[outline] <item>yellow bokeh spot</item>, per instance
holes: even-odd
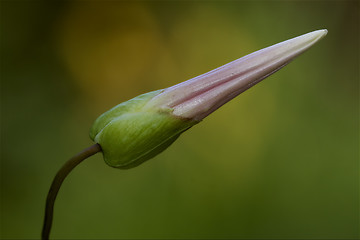
[[[60,53],[81,93],[85,95],[90,102],[99,106],[117,103],[132,97],[142,91],[141,84],[148,84],[147,72],[151,69],[161,50],[161,43],[157,26],[150,11],[142,3],[116,2],[107,5],[100,2],[75,2],[59,23],[59,30],[58,41]]]

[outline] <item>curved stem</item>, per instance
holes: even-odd
[[[42,232],[42,239],[44,240],[49,239],[50,232],[52,224],[53,216],[53,211],[55,200],[62,183],[69,173],[79,164],[84,160],[102,150],[99,144],[95,144],[90,147],[84,150],[76,155],[66,162],[63,166],[57,173],[52,183],[46,199],[45,215],[43,227]]]

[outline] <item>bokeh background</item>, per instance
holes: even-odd
[[[1,239],[39,239],[43,219],[45,198],[54,175],[66,160],[92,143],[88,136],[88,131],[97,116],[120,102],[149,91],[164,88],[196,76],[256,50],[317,29],[327,28],[329,32],[326,38],[282,70],[230,102],[179,138],[172,146],[160,155],[138,167],[130,170],[120,170],[108,167],[99,154],[89,159],[76,168],[66,180],[56,202],[54,223],[51,237],[61,239],[163,239],[233,238],[240,239],[351,239],[359,236],[359,3],[354,1],[137,1],[1,1]]]

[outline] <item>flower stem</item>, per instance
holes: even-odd
[[[50,232],[52,224],[53,216],[53,210],[56,197],[61,186],[64,180],[71,171],[79,164],[84,160],[93,155],[97,153],[102,151],[99,144],[95,144],[90,147],[85,149],[81,152],[76,155],[66,162],[63,166],[57,173],[52,183],[49,191],[47,197],[46,202],[44,222],[42,232],[42,239],[45,240],[49,239]]]

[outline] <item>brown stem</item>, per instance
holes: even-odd
[[[90,147],[84,150],[76,155],[66,162],[63,166],[57,173],[52,183],[46,200],[45,215],[43,227],[42,232],[42,239],[45,240],[49,239],[50,232],[52,224],[53,216],[53,211],[55,200],[62,183],[69,173],[79,164],[84,160],[93,155],[101,151],[101,148],[99,144],[95,144]]]

